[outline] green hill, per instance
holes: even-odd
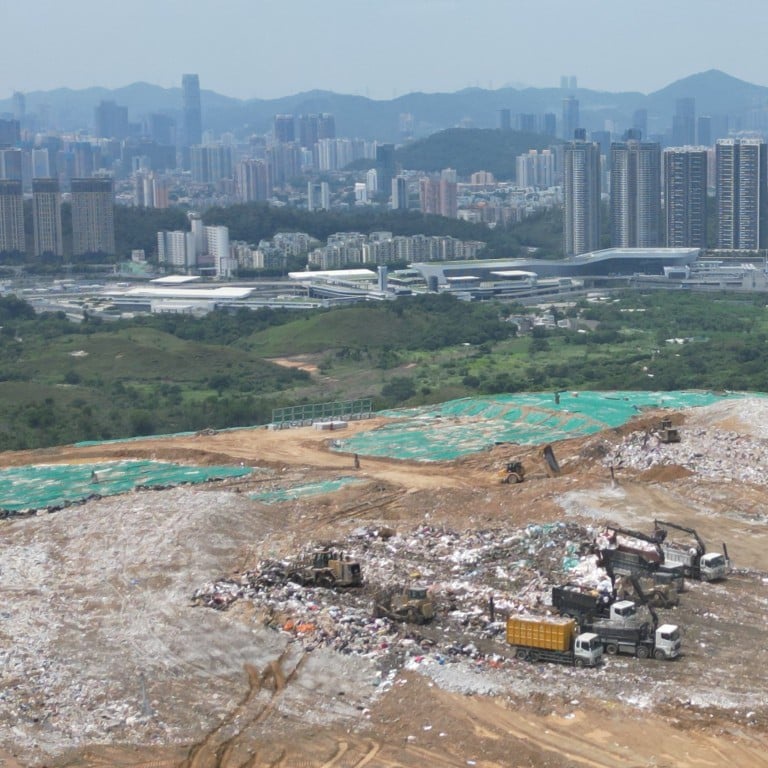
[[[471,129],[451,128],[400,148],[396,153],[396,160],[406,169],[436,172],[446,168],[454,168],[460,176],[467,176],[474,172],[483,170],[492,172],[498,180],[511,180],[515,178],[515,158],[533,149],[545,149],[553,143],[559,143],[557,139],[540,134],[484,129]]]

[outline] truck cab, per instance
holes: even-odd
[[[627,600],[621,600],[613,603],[610,607],[609,621],[628,623],[631,624],[636,622],[637,618],[637,606],[633,601]]]
[[[679,626],[670,624],[662,624],[655,630],[654,647],[654,657],[657,659],[670,659],[678,657],[680,652],[681,643]]]
[[[597,634],[588,632],[579,634],[575,639],[574,644],[574,661],[579,666],[596,666],[600,663],[603,652],[603,646]]]
[[[702,580],[709,581],[717,580],[726,578],[729,565],[728,561],[722,553],[709,553],[701,556],[699,566]]]

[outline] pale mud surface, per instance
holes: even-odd
[[[535,450],[504,446],[451,463],[427,464],[361,456],[360,483],[329,495],[268,505],[252,500],[247,494],[355,473],[351,456],[328,451],[329,433],[306,428],[276,432],[249,430],[194,437],[0,455],[0,466],[135,457],[244,464],[262,468],[251,479],[100,499],[49,514],[1,522],[0,582],[5,599],[0,610],[0,766],[275,766],[303,768],[421,766],[641,767],[696,768],[768,766],[768,693],[766,511],[767,485],[758,466],[747,481],[736,479],[768,435],[768,411],[761,401],[746,400],[673,415],[683,438],[679,445],[649,447],[663,462],[649,464],[630,451],[632,435],[654,421],[651,416],[622,429],[554,445],[564,474],[548,478]],[[191,606],[191,594],[204,583],[252,567],[260,557],[285,556],[307,541],[344,537],[362,525],[385,525],[405,533],[422,522],[466,530],[567,520],[596,528],[609,522],[648,531],[656,517],[695,527],[714,550],[725,540],[737,571],[722,584],[691,583],[670,616],[684,631],[684,658],[666,663],[611,656],[599,671],[513,661],[494,666],[465,660],[443,666],[422,662],[383,678],[374,660],[318,649],[308,652],[290,634],[269,628],[245,601],[224,612]],[[521,457],[529,470],[524,484],[499,486],[495,474],[508,456]],[[612,484],[604,458],[622,445],[625,459]],[[721,451],[722,432],[745,436]],[[373,419],[352,424],[346,434],[383,423]]]

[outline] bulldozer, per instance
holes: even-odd
[[[680,442],[680,435],[678,430],[672,427],[672,422],[670,418],[663,418],[658,428],[657,433],[660,442],[667,444]]]
[[[414,624],[426,624],[434,618],[434,604],[425,586],[417,585],[411,585],[400,591],[385,591],[376,596],[373,605],[373,618],[387,618],[394,621],[404,622]]]
[[[344,556],[343,552],[338,552],[329,548],[313,552],[310,562],[299,565],[288,571],[287,580],[306,586],[319,586],[329,588],[357,587],[362,585],[362,573],[360,563]]]

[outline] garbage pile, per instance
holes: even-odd
[[[606,467],[623,468],[644,471],[657,466],[672,465],[681,466],[694,472],[702,479],[710,478],[719,482],[745,482],[768,486],[768,440],[719,429],[689,428],[680,431],[681,443],[665,444],[654,434],[641,431],[628,434],[619,445],[605,455],[602,462]]]
[[[265,624],[294,636],[308,650],[323,646],[340,652],[375,658],[385,668],[401,667],[406,660],[427,655],[439,664],[462,656],[495,664],[504,656],[504,616],[519,613],[545,613],[551,610],[551,587],[569,579],[594,586],[604,575],[596,569],[594,557],[586,554],[596,532],[572,523],[531,525],[519,530],[500,529],[457,531],[425,524],[401,533],[374,527],[357,528],[346,540],[333,545],[361,564],[364,582],[362,588],[336,589],[293,583],[288,577],[295,563],[288,561],[261,561],[255,569],[202,586],[193,594],[193,604],[225,611],[240,599],[250,601]],[[398,622],[387,616],[374,618],[374,604],[382,591],[397,591],[414,584],[425,585],[436,610],[434,620],[423,626]],[[298,557],[307,557],[314,548],[308,547]]]

